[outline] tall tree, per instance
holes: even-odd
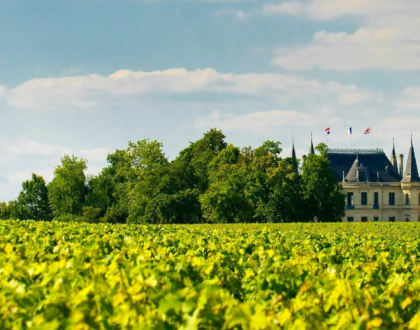
[[[10,207],[6,202],[0,202],[0,220],[6,220],[11,218],[11,214]]]
[[[86,160],[82,159],[79,160],[78,157],[65,155],[61,160],[61,165],[55,168],[54,173],[54,178],[48,186],[50,204],[53,211],[54,216],[58,216],[67,214],[82,215],[82,210],[87,192],[86,179],[84,172],[87,169]]]
[[[238,163],[241,155],[239,149],[232,145],[230,145],[220,152],[209,165],[209,178],[210,186],[200,197],[201,206],[204,218],[211,223],[226,223],[253,222],[254,208],[252,201],[247,194],[247,172],[245,163]]]
[[[328,149],[325,143],[321,143],[316,148],[320,155],[312,154],[307,156],[302,168],[302,191],[305,210],[305,217],[304,221],[312,221],[331,222],[340,221],[344,215],[345,205],[345,199],[342,191],[342,187],[338,182],[331,169],[330,163],[327,157],[327,153]]]
[[[278,223],[279,222],[298,222],[302,220],[303,211],[302,206],[301,177],[298,171],[298,163],[296,159],[290,158],[287,158],[280,160],[278,167],[274,168],[269,171],[268,184],[268,192],[266,193],[267,203],[263,204],[258,208],[257,213],[268,222]]]
[[[42,176],[39,176],[34,173],[32,175],[32,179],[22,183],[22,190],[19,194],[17,200],[10,203],[10,207],[11,217],[15,219],[29,220],[43,220],[48,221],[52,219],[52,212],[48,200],[48,190],[45,181]]]

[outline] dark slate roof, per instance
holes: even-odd
[[[411,140],[411,145],[410,147],[405,170],[404,176],[402,180],[402,182],[420,182],[420,180],[416,161],[415,154],[412,141]]]
[[[292,149],[292,153],[291,157],[294,159],[296,159],[296,155],[294,143],[293,144]]]
[[[308,154],[315,154],[313,143],[312,136],[311,137],[311,143]]]
[[[402,178],[394,168],[385,153],[379,151],[374,153],[361,153],[359,154],[348,152],[339,153],[339,152],[328,153],[327,156],[330,161],[332,169],[338,181],[342,181],[344,171],[345,176],[348,175],[355,161],[358,157],[360,163],[362,163],[369,173],[369,180],[374,182],[377,181],[377,172],[379,172],[379,182],[400,182]]]

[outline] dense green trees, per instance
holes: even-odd
[[[48,190],[43,177],[32,173],[32,179],[23,182],[21,191],[16,201],[9,202],[10,210],[10,217],[20,219],[47,220],[52,220],[52,211],[49,202]]]
[[[339,221],[344,212],[344,196],[330,168],[325,144],[320,144],[317,148],[319,155],[309,155],[301,168],[297,159],[281,157],[280,142],[267,141],[255,150],[249,147],[241,149],[233,145],[228,145],[222,132],[212,128],[199,140],[190,144],[173,161],[169,161],[162,150],[163,145],[156,141],[144,140],[129,143],[127,149],[117,150],[107,157],[109,165],[96,176],[86,177],[84,173],[87,167],[86,161],[73,156],[65,156],[54,172],[54,180],[46,187],[43,178],[35,175],[23,184],[23,189],[17,200],[0,206],[0,218],[41,219],[49,220],[54,216],[57,220],[66,221],[169,224],[174,223],[230,223],[324,221]]]
[[[48,186],[49,196],[49,200],[54,216],[63,216],[69,214],[81,216],[87,192],[86,179],[84,172],[87,168],[86,161],[73,156],[71,157],[67,155],[61,159],[61,165],[54,170],[54,178]]]

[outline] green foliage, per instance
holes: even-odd
[[[53,181],[46,188],[43,178],[35,175],[23,185],[23,189],[17,200],[4,205],[0,217],[22,219],[49,220],[53,217],[57,220],[65,222],[69,221],[144,224],[236,223],[266,222],[339,221],[344,214],[344,195],[331,170],[327,155],[327,146],[323,144],[317,146],[320,155],[309,155],[302,169],[296,159],[282,158],[280,142],[266,141],[256,149],[249,147],[241,149],[225,142],[225,136],[218,129],[211,129],[199,140],[191,143],[170,163],[165,156],[162,143],[145,139],[137,142],[129,142],[128,148],[109,154],[107,158],[109,165],[96,176],[85,177],[86,161],[73,156],[62,157],[62,164],[55,169]]]
[[[291,158],[287,158],[280,161],[278,167],[271,169],[268,173],[269,176],[267,181],[268,191],[268,198],[266,203],[259,207],[257,211],[261,218],[265,219],[269,222],[275,223],[284,222],[297,222],[305,217],[303,212],[304,204],[302,197],[302,192],[301,177],[298,171],[298,164],[296,160]]]
[[[327,222],[339,221],[344,216],[345,200],[342,190],[342,186],[337,184],[337,180],[330,169],[329,161],[326,155],[327,149],[326,145],[323,143],[316,147],[320,155],[309,154],[302,168],[302,192],[305,209],[304,220],[309,221],[317,220]]]
[[[420,325],[420,223],[367,223],[307,224],[155,226],[121,225],[52,222],[35,222],[1,221],[0,226],[0,329],[236,329],[245,330],[258,329],[418,329]]]
[[[23,182],[21,191],[16,201],[10,202],[10,217],[14,219],[19,219],[24,220],[28,219],[35,220],[44,220],[48,221],[52,219],[52,212],[49,204],[48,195],[48,189],[42,176],[39,176],[34,173],[32,175],[32,179]]]
[[[0,202],[0,220],[6,220],[11,218],[11,210],[9,205],[5,202]]]
[[[101,222],[100,216],[101,212],[100,208],[96,208],[91,206],[84,206],[83,209],[83,214],[81,218],[83,219],[80,219],[84,222],[91,223],[96,223]]]
[[[78,159],[78,157],[65,155],[61,160],[61,165],[54,170],[54,178],[48,186],[49,196],[49,201],[55,217],[66,214],[81,215],[85,200],[87,189],[85,182],[86,180],[84,172],[87,168],[85,159]]]

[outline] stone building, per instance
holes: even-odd
[[[394,144],[390,161],[382,149],[330,149],[328,155],[332,169],[338,181],[342,184],[346,202],[346,211],[343,221],[359,221],[363,222],[372,221],[420,221],[420,181],[413,144],[412,140],[404,171],[404,158],[401,153],[397,161]],[[309,152],[314,153],[312,139]]]

